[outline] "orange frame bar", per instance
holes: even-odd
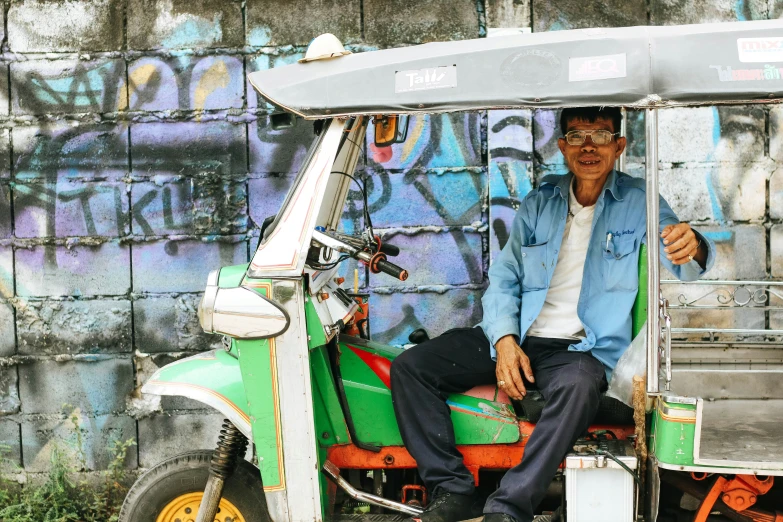
[[[479,470],[502,470],[509,469],[521,462],[528,437],[533,431],[535,424],[523,421],[519,421],[520,441],[510,444],[464,445],[458,445],[458,449],[463,456],[465,465],[472,473],[477,485]],[[407,469],[416,468],[416,461],[403,446],[385,446],[377,453],[361,449],[352,444],[331,446],[327,450],[327,458],[341,469]],[[625,439],[634,434],[634,426],[618,426],[596,425],[590,427],[589,432],[608,430],[615,434],[619,439]]]

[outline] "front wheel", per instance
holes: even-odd
[[[118,522],[180,522],[195,520],[209,474],[209,468],[212,451],[194,451],[177,456],[163,462],[145,472],[130,489],[121,509]],[[271,522],[267,509],[266,502],[259,470],[246,461],[242,460],[233,474],[225,483],[215,522]]]

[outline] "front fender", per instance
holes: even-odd
[[[219,411],[237,427],[249,440],[253,440],[249,415],[247,411],[247,401],[238,359],[224,350],[211,350],[171,363],[157,370],[141,389],[142,393],[186,397],[203,403]]]

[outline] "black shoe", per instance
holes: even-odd
[[[507,514],[503,513],[489,513],[484,515],[483,522],[518,522],[515,518]]]
[[[470,495],[460,494],[439,490],[423,512],[419,515],[412,517],[413,522],[457,522],[481,516],[483,504],[475,493]]]

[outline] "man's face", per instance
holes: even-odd
[[[602,145],[597,145],[593,142],[592,137],[588,136],[582,145],[569,145],[563,137],[558,140],[558,145],[571,172],[576,176],[578,180],[603,182],[614,167],[615,162],[620,156],[626,145],[626,138],[614,136],[609,143]],[[580,119],[573,119],[568,122],[567,131],[578,130],[606,130],[612,133],[616,132],[612,120],[600,118],[594,122],[590,123]]]

